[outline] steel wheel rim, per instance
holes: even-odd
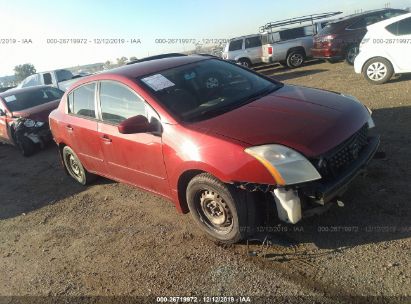
[[[302,64],[303,60],[303,56],[300,54],[295,54],[291,56],[290,60],[292,65],[295,66],[300,66]]]
[[[368,78],[374,81],[379,81],[385,78],[388,72],[386,65],[380,62],[373,62],[367,69],[367,74]]]
[[[71,153],[66,156],[66,161],[68,169],[71,175],[78,179],[79,179],[82,177],[80,164],[79,163],[74,156]]]
[[[249,65],[247,61],[241,61],[240,64],[245,67],[249,67]]]
[[[201,216],[202,222],[211,229],[221,234],[225,234],[229,233],[232,229],[234,223],[232,213],[226,202],[224,200],[219,194],[213,191],[209,190],[204,190],[199,193],[198,197],[200,205],[198,210]]]

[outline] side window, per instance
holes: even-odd
[[[305,35],[304,27],[299,27],[297,28],[289,29],[281,31],[280,30],[280,34],[281,40],[289,40],[304,37]]]
[[[22,87],[28,87],[40,85],[41,83],[40,84],[39,74],[35,74],[30,76],[24,80]]]
[[[50,73],[44,73],[43,76],[44,84],[47,85],[51,85],[52,83],[52,78]]]
[[[146,111],[145,101],[139,97],[132,91],[123,85],[108,81],[102,81],[100,88],[100,100],[102,116],[102,120],[111,123],[117,124],[128,118],[139,115],[147,116]]]
[[[254,37],[246,38],[245,41],[245,47],[246,49],[250,48],[259,47],[263,44],[261,42],[261,38],[260,36],[256,36]]]
[[[368,26],[378,22],[384,20],[384,16],[379,13],[378,14],[374,14],[362,17],[361,19],[355,22],[347,28],[353,30],[359,29],[362,29]]]
[[[88,117],[95,118],[95,104],[94,106],[95,91],[96,83],[84,85],[74,90],[68,96],[68,105],[69,113],[74,113],[72,114]]]
[[[242,45],[243,41],[242,39],[238,40],[235,40],[230,42],[229,49],[229,51],[233,51],[240,50],[242,49]]]
[[[407,18],[392,24],[386,27],[387,30],[391,33],[397,36],[407,35],[411,35],[411,18]]]

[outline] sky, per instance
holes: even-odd
[[[258,32],[258,27],[268,22],[305,15],[333,11],[341,11],[348,15],[360,9],[368,9],[383,8],[387,2],[394,8],[411,7],[411,0],[349,0],[345,1],[331,0],[290,0],[286,1],[272,0],[134,0],[86,0],[56,1],[34,0],[0,0],[0,76],[13,75],[14,66],[26,63],[32,63],[38,71],[42,71],[99,62],[113,61],[122,56],[139,58],[169,52],[187,51],[195,47],[191,44],[172,44],[156,43],[156,39],[225,39]],[[80,39],[88,44],[53,44],[47,39],[68,39]],[[98,44],[103,38],[105,43],[110,39],[124,39],[124,44]]]

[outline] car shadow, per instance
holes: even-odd
[[[0,144],[0,191],[1,195],[0,200],[0,220],[10,218],[21,215],[54,203],[81,192],[88,188],[75,182],[72,178],[65,174],[59,159],[57,147],[54,145],[49,145],[43,150],[39,151],[34,155],[27,158],[22,156],[14,146]],[[96,182],[96,184],[112,183],[112,181],[100,177]]]
[[[398,82],[407,81],[411,80],[411,73],[407,73],[409,74],[405,74],[395,75],[388,83],[388,84],[391,83],[396,83]]]
[[[295,225],[282,224],[276,219],[271,220],[269,224],[259,228],[258,232],[253,236],[254,242],[269,244],[273,246],[287,247],[310,243],[319,248],[333,251],[360,245],[403,239],[411,237],[411,206],[410,202],[411,192],[411,164],[409,140],[411,136],[411,107],[397,107],[373,110],[373,117],[377,126],[375,131],[381,136],[381,144],[379,150],[385,152],[385,157],[372,160],[369,166],[367,175],[357,177],[340,200],[344,203],[344,207],[335,206],[323,214],[304,219]]]

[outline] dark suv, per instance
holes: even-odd
[[[312,50],[313,58],[326,59],[331,62],[334,62],[345,59],[349,64],[353,64],[359,49],[359,45],[362,39],[365,35],[367,31],[367,26],[386,19],[406,13],[408,11],[397,9],[382,9],[380,10],[370,11],[363,13],[345,17],[329,24],[319,33],[314,38],[314,46]]]

